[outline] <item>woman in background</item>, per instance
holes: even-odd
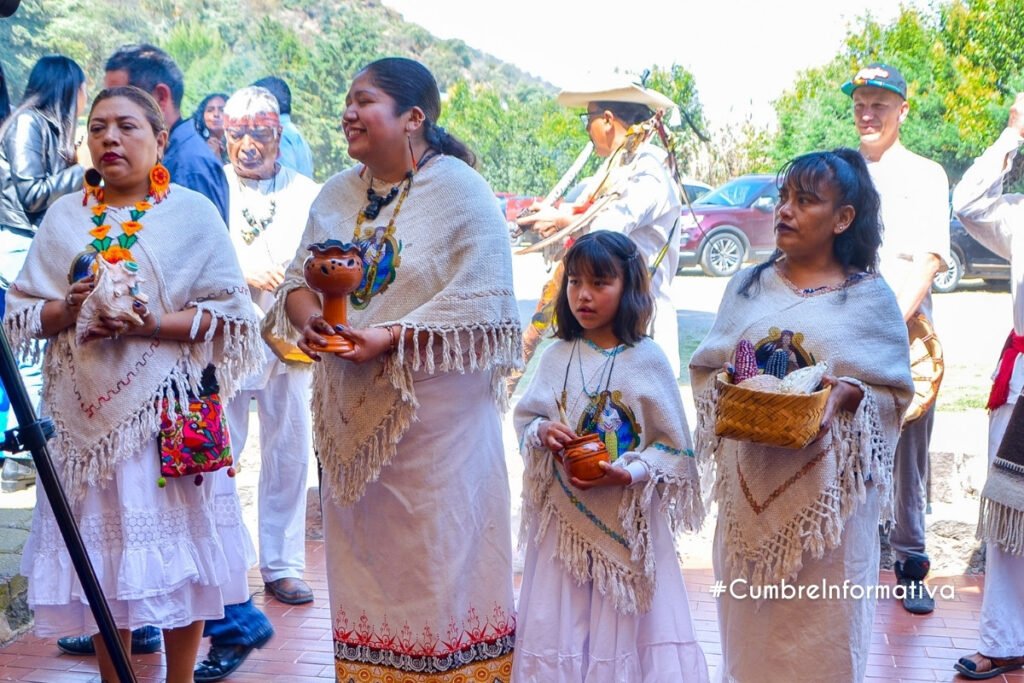
[[[228,96],[223,93],[214,93],[207,96],[201,101],[192,117],[196,130],[209,146],[217,159],[226,164],[229,162],[226,145],[224,121],[223,117],[224,109]]]

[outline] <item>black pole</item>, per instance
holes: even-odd
[[[69,554],[105,645],[121,683],[136,683],[136,679],[105,598],[97,580],[66,497],[55,472],[47,447],[42,422],[38,420],[23,382],[6,334],[0,328],[0,379],[9,396],[11,408],[15,414],[19,427],[9,433],[3,447],[16,451],[24,449],[31,452],[36,468],[39,481],[49,501]]]

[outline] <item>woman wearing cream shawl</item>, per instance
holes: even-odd
[[[395,680],[410,681],[493,680],[508,683],[515,629],[511,574],[510,498],[500,431],[499,405],[504,399],[504,376],[522,361],[520,325],[512,288],[511,257],[506,228],[490,188],[466,162],[473,154],[435,124],[441,109],[437,87],[430,72],[412,60],[392,58],[371,63],[352,80],[343,123],[351,156],[363,163],[328,180],[312,208],[302,245],[334,239],[357,244],[364,260],[364,284],[349,298],[348,327],[336,332],[321,316],[321,299],[304,284],[302,265],[309,252],[302,248],[287,272],[275,306],[266,317],[281,338],[292,339],[318,360],[313,369],[314,445],[323,469],[322,498],[337,680]],[[314,350],[325,338],[338,332],[355,344],[351,353],[328,354]]]
[[[163,400],[198,392],[204,370],[213,363],[222,396],[232,395],[245,375],[261,366],[261,343],[245,285],[222,221],[208,200],[184,188],[150,181],[150,173],[162,155],[167,135],[157,104],[142,91],[128,87],[101,91],[89,115],[89,148],[103,181],[103,191],[61,198],[47,213],[7,299],[6,329],[16,352],[28,358],[43,352],[43,401],[56,426],[51,452],[127,651],[129,630],[152,624],[164,628],[168,682],[190,681],[204,620],[221,616],[224,604],[247,599],[244,567],[229,567],[229,559],[243,561],[251,555],[251,542],[242,524],[237,495],[215,496],[212,482],[197,486],[191,477],[167,479],[165,488],[158,487],[160,455],[156,446]],[[40,636],[63,636],[97,631],[48,504],[40,498],[23,556],[22,573],[29,579],[29,597]],[[95,305],[86,300],[96,281],[91,277],[68,286],[68,267],[89,244],[99,244],[104,259],[136,263],[139,277],[133,314],[114,317],[90,315]],[[104,681],[117,678],[98,636],[95,641]],[[157,164],[153,178],[166,178],[166,170]],[[232,568],[243,580],[231,582]]]
[[[718,474],[713,494],[719,506],[714,553],[715,574],[730,589],[717,601],[723,650],[722,679],[728,681],[861,681],[865,672],[875,599],[747,599],[760,588],[786,582],[793,585],[872,586],[878,582],[879,552],[877,525],[892,516],[891,474],[893,453],[904,411],[912,395],[906,328],[892,292],[874,271],[880,236],[877,196],[860,155],[848,149],[799,156],[782,171],[776,221],[776,251],[767,263],[737,274],[728,286],[713,327],[692,358],[690,369],[698,416],[695,442],[699,457],[713,455]],[[778,344],[788,331],[791,349],[800,366],[826,361],[832,390],[817,439],[804,449],[792,450],[715,437],[716,375],[732,358],[736,343],[744,338],[760,348]]]

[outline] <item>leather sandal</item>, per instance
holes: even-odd
[[[960,658],[954,667],[959,674],[971,680],[982,680],[996,677],[1004,673],[1024,668],[1024,656],[1011,658],[998,658],[988,657],[979,653],[973,655]]]
[[[267,592],[279,601],[288,604],[295,605],[306,604],[314,601],[314,597],[311,588],[301,579],[293,577],[285,577],[277,580],[265,583],[265,588]]]

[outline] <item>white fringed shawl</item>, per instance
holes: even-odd
[[[197,391],[204,367],[214,363],[223,398],[233,395],[244,378],[262,365],[262,345],[248,293],[224,224],[213,205],[201,195],[174,184],[168,197],[145,214],[132,252],[140,267],[141,291],[149,296],[149,309],[161,315],[196,307],[190,343],[135,337],[92,341],[77,346],[73,325],[45,343],[42,400],[55,425],[54,449],[63,467],[63,483],[71,500],[79,500],[87,488],[112,478],[119,464],[135,453],[158,432],[162,399]],[[22,358],[36,359],[42,351],[40,311],[46,302],[65,298],[72,260],[91,242],[92,212],[77,195],[62,198],[49,209],[27,255],[25,265],[9,291],[4,325],[14,351]],[[196,339],[203,312],[214,318],[204,339]],[[127,220],[127,211],[112,210],[110,216]],[[113,220],[112,235],[121,234],[118,222]],[[221,339],[212,339],[218,327],[224,330]]]
[[[555,399],[566,380],[568,418],[574,431],[587,404],[578,363],[582,358],[582,373],[592,385],[611,351],[603,351],[582,342],[570,365],[573,343],[558,340],[543,353],[533,380],[514,410],[514,420],[525,462],[522,540],[531,532],[539,542],[553,521],[558,538],[557,560],[578,583],[592,581],[600,594],[610,596],[616,609],[623,613],[645,612],[651,607],[656,581],[656,568],[650,533],[653,494],[658,490],[661,502],[657,512],[668,516],[673,533],[681,526],[691,531],[700,527],[704,516],[697,471],[681,399],[669,363],[656,343],[647,337],[633,347],[619,347],[609,388],[620,393],[620,402],[632,410],[640,430],[638,447],[619,455],[625,462],[641,459],[650,472],[649,480],[624,489],[613,487],[582,491],[571,486],[562,468],[537,438],[537,426],[541,420],[559,420]]]
[[[401,260],[395,280],[363,309],[348,308],[348,324],[355,328],[397,325],[417,333],[409,346],[402,333],[397,351],[381,360],[357,365],[326,353],[314,366],[313,389],[314,444],[337,503],[354,504],[395,455],[397,444],[416,416],[417,401],[411,372],[423,369],[428,373],[491,370],[494,400],[503,407],[507,404],[504,377],[523,363],[519,316],[512,287],[511,253],[507,229],[493,194],[480,175],[456,157],[436,157],[416,174],[396,224],[396,238],[401,241]],[[302,268],[309,244],[332,239],[351,242],[357,215],[365,206],[368,183],[356,166],[330,179],[313,205],[302,242],[264,324],[279,337],[295,341],[301,333],[289,323],[284,306],[288,293],[305,285]],[[394,211],[394,202],[382,210],[374,225],[386,225]],[[421,346],[418,333],[428,333],[426,343]]]
[[[761,274],[760,292],[755,284],[747,297],[737,293],[751,271],[742,271],[730,281],[712,328],[692,357],[690,370],[698,417],[695,438],[698,455],[714,455],[717,471],[714,493],[723,526],[729,577],[743,577],[756,586],[794,578],[802,566],[804,551],[816,559],[839,544],[843,528],[858,503],[864,500],[866,480],[871,479],[882,500],[882,521],[892,520],[892,478],[893,456],[905,408],[913,394],[906,327],[891,291],[880,277],[871,274],[840,289],[801,294],[771,266]],[[717,396],[715,376],[726,362],[731,362],[736,343],[743,338],[755,344],[768,337],[770,328],[786,329],[802,335],[802,346],[818,361],[828,361],[830,375],[855,382],[865,394],[855,415],[840,411],[823,440],[802,450],[767,447],[714,436]]]

